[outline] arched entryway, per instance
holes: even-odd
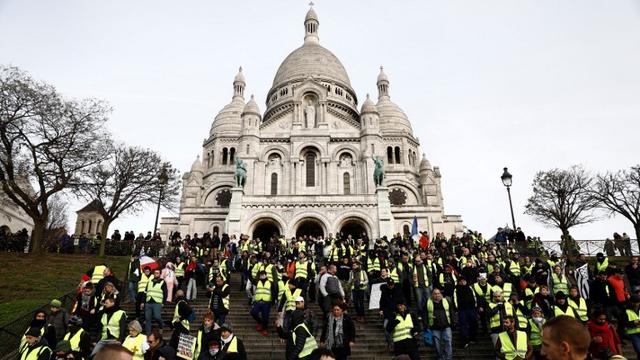
[[[323,225],[319,220],[312,218],[306,218],[301,220],[298,224],[296,228],[296,237],[307,236],[311,236],[315,237],[324,236],[324,229]]]
[[[281,230],[279,224],[275,220],[268,218],[264,218],[266,219],[261,219],[256,222],[253,228],[252,238],[255,239],[259,238],[264,241],[269,239],[273,236],[277,237],[281,234]]]
[[[342,225],[339,230],[344,239],[349,235],[351,235],[353,239],[358,239],[363,237],[363,234],[368,236],[367,228],[365,224],[362,220],[358,219],[347,219]]]

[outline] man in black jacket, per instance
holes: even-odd
[[[477,303],[474,291],[468,284],[466,278],[462,276],[460,276],[454,291],[454,305],[458,312],[458,324],[463,345],[466,347],[471,343],[476,343],[477,330],[478,326],[476,309]]]
[[[397,311],[392,319],[390,319],[386,326],[386,331],[392,334],[394,356],[407,355],[413,360],[419,360],[420,358],[417,341],[415,337],[418,334],[422,331],[420,323],[416,315],[409,312],[404,302],[397,303]]]
[[[127,302],[135,301],[138,290],[138,283],[140,279],[141,273],[140,267],[140,263],[137,252],[131,255],[128,271],[128,297]]]

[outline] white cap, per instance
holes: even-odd
[[[480,273],[479,276],[479,278],[483,279],[487,279],[487,273]]]
[[[298,296],[295,300],[295,302],[304,302],[305,300],[302,296]]]

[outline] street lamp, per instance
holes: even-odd
[[[503,174],[501,175],[501,179],[504,186],[505,186],[507,190],[512,220],[513,230],[514,232],[516,229],[515,220],[513,210],[512,201],[510,192],[510,188],[512,185],[512,175],[508,172],[508,168],[506,167],[505,166]]]
[[[151,238],[155,237],[156,231],[158,225],[159,215],[160,208],[163,195],[163,191],[165,186],[168,182],[168,176],[167,172],[166,167],[163,167],[158,177],[158,183],[160,187],[159,191],[159,195],[155,220],[153,231],[153,237]]]

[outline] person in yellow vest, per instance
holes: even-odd
[[[290,335],[287,339],[287,350],[286,359],[298,359],[309,360],[313,358],[312,352],[318,348],[318,343],[305,322],[305,317],[303,309],[296,309],[291,315]]]
[[[184,289],[186,289],[184,278],[185,280],[185,273],[186,265],[182,258],[183,257],[178,256],[177,258],[176,256],[176,262],[174,265],[174,271],[175,275],[179,288]]]
[[[247,360],[247,356],[245,348],[243,342],[239,339],[233,334],[233,330],[230,324],[223,324],[220,329],[221,333],[221,347],[219,352],[216,357],[216,360]]]
[[[47,342],[41,335],[39,330],[35,328],[30,328],[25,335],[25,346],[21,347],[18,356],[18,360],[49,360],[52,354],[52,351]]]
[[[95,285],[93,286],[97,286],[100,281],[101,280],[106,276],[105,272],[109,269],[108,268],[106,264],[102,263],[102,264],[97,265],[92,269],[87,272],[88,277],[89,275],[90,281]]]
[[[253,300],[253,304],[250,313],[251,315],[257,323],[256,327],[256,331],[258,331],[264,336],[268,336],[268,328],[271,305],[274,299],[276,299],[277,293],[275,285],[268,279],[266,271],[263,270],[259,272],[259,279],[256,285],[256,291]]]
[[[543,313],[541,308],[536,306],[532,308],[531,314],[531,318],[528,319],[529,323],[529,341],[533,351],[534,358],[537,359],[541,358],[540,355],[540,351],[542,344],[542,329],[546,321]]]
[[[172,321],[173,331],[172,336],[169,342],[170,346],[177,348],[179,343],[180,336],[184,334],[188,335],[190,331],[190,324],[192,320],[195,320],[195,315],[191,307],[185,297],[184,291],[180,289],[176,293],[176,303],[174,310]]]
[[[553,305],[553,316],[569,316],[575,318],[577,317],[575,312],[573,308],[568,304],[567,300],[567,296],[561,291],[555,294],[555,305]]]
[[[504,331],[499,334],[497,341],[495,345],[496,357],[502,360],[521,360],[530,359],[533,353],[531,345],[528,340],[527,333],[516,329],[516,324],[515,319],[511,316],[506,316],[503,320],[503,327]]]
[[[596,274],[602,273],[606,273],[607,270],[609,266],[609,261],[607,257],[602,253],[601,252],[596,254],[595,273]]]
[[[477,310],[480,322],[480,329],[483,335],[488,333],[487,312],[489,303],[491,300],[491,285],[488,284],[487,279],[487,273],[480,273],[477,282],[472,285],[472,287],[476,296],[477,304]]]
[[[365,322],[365,297],[368,289],[369,279],[364,269],[362,269],[360,261],[357,260],[353,263],[349,281],[353,286],[353,299],[354,305],[356,312],[356,322]]]
[[[287,332],[290,330],[291,319],[291,315],[296,308],[296,299],[301,296],[301,289],[297,289],[297,283],[295,280],[296,279],[288,281],[286,288],[284,292],[280,298],[278,308],[278,317],[283,319],[281,325],[284,331]]]
[[[197,333],[193,351],[194,355],[193,360],[208,360],[210,359],[209,355],[215,356],[219,350],[220,334],[220,327],[214,320],[214,315],[209,309],[203,316],[203,321]],[[207,354],[210,344],[215,342],[217,346],[215,350],[215,354]]]
[[[91,338],[89,332],[85,331],[82,327],[83,323],[82,319],[78,316],[74,315],[69,320],[69,328],[68,332],[64,335],[63,340],[69,341],[71,350],[80,353],[83,357],[88,358],[91,352]]]
[[[226,284],[222,276],[219,275],[215,277],[215,282],[213,287],[209,286],[208,288],[211,293],[209,304],[209,309],[214,313],[216,320],[220,325],[224,323],[227,315],[228,315],[230,307],[230,288],[228,284]]]
[[[100,341],[109,340],[116,340],[122,342],[127,334],[127,314],[117,306],[114,299],[109,297],[105,301],[104,309],[100,315],[101,333]]]
[[[142,328],[140,324],[137,320],[132,320],[128,325],[128,335],[122,344],[125,348],[133,353],[133,360],[140,360],[144,359],[144,354],[149,348],[149,346],[146,335],[142,334]]]
[[[487,317],[489,321],[490,334],[493,345],[495,345],[500,333],[503,331],[502,326],[503,319],[507,316],[514,316],[515,312],[511,304],[503,299],[503,294],[499,291],[492,292],[492,302],[488,304]]]
[[[567,294],[569,290],[569,284],[568,280],[566,276],[563,272],[561,266],[555,265],[553,268],[553,272],[551,275],[552,287],[552,291],[554,295],[558,292],[563,292],[561,293]]]
[[[162,313],[163,305],[167,297],[167,289],[166,285],[161,277],[161,269],[153,269],[153,277],[147,282],[145,294],[146,293],[144,306],[145,316],[145,333],[150,335],[153,320],[157,320],[160,331],[164,325],[162,318]]]
[[[427,301],[426,308],[426,327],[431,330],[433,334],[433,340],[436,352],[437,359],[451,360],[453,355],[452,344],[452,328],[454,320],[453,312],[455,304],[444,297],[440,289],[436,287],[432,293],[432,297]]]
[[[621,314],[622,321],[621,322],[625,329],[625,333],[632,343],[635,352],[637,356],[640,356],[640,295],[636,294],[632,294],[629,299],[629,304],[623,314]]]
[[[571,306],[576,314],[576,317],[581,321],[586,323],[588,320],[588,315],[589,311],[586,300],[580,296],[577,286],[571,286],[569,290],[569,295],[567,299],[569,306]]]
[[[513,284],[509,282],[505,282],[502,276],[503,275],[496,274],[494,277],[495,284],[492,287],[492,292],[496,292],[497,291],[501,292],[503,298],[507,299],[511,294],[514,289],[513,288]]]
[[[153,276],[152,272],[150,267],[146,266],[143,270],[142,274],[141,274],[137,284],[138,288],[137,289],[137,293],[135,301],[135,311],[137,319],[141,319],[141,315],[143,306],[141,306],[145,303],[146,297],[146,290],[147,284]]]
[[[408,355],[411,360],[416,360],[420,358],[417,341],[415,337],[416,335],[421,333],[422,329],[418,317],[408,311],[404,301],[399,301],[396,306],[396,312],[388,322],[386,326],[386,331],[391,334],[393,345],[394,356]],[[433,294],[437,293],[441,297],[440,291],[435,288]]]
[[[296,261],[294,278],[295,278],[298,284],[298,288],[302,289],[302,296],[306,298],[307,289],[309,284],[308,279],[313,278],[315,275],[312,268],[312,262],[307,260],[305,251],[300,251],[298,255],[298,260]]]

